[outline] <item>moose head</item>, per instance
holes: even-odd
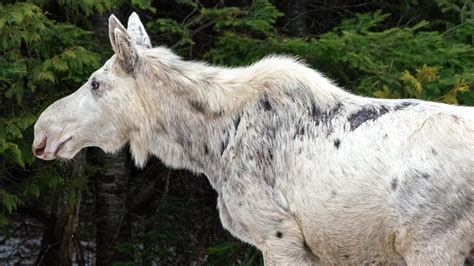
[[[150,39],[145,30],[137,14],[133,13],[128,19],[127,30],[113,14],[109,19],[109,36],[112,47],[115,53],[101,68],[92,74],[85,84],[80,87],[77,91],[51,104],[40,116],[34,127],[34,140],[32,149],[35,156],[44,160],[52,160],[57,158],[72,159],[83,147],[96,146],[107,152],[115,152],[128,142],[132,134],[139,134],[149,111],[145,102],[143,89],[138,85],[140,77],[139,73],[143,62],[142,53],[151,47]]]

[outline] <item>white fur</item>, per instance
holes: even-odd
[[[144,166],[149,155],[157,155],[166,165],[205,174],[219,195],[218,206],[223,226],[235,236],[260,248],[267,264],[392,264],[405,262],[411,265],[460,265],[473,247],[474,237],[474,110],[470,107],[459,107],[413,100],[383,100],[354,96],[337,87],[317,72],[292,58],[279,56],[268,57],[248,67],[235,68],[215,67],[199,62],[184,61],[164,47],[148,49],[149,39],[136,15],[131,15],[128,33],[115,17],[110,18],[110,36],[115,55],[75,93],[54,103],[41,116],[35,126],[35,148],[46,138],[51,143],[42,159],[71,158],[81,149],[88,146],[97,146],[112,153],[129,141],[137,166]],[[98,90],[91,90],[92,79],[101,83]]]

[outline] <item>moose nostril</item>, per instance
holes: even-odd
[[[35,148],[34,153],[36,156],[40,156],[44,153],[45,147],[40,147],[42,148]]]
[[[43,155],[46,145],[47,139],[46,141],[46,137],[39,145],[33,147],[33,152],[35,156],[39,156]]]

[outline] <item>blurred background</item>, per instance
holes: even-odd
[[[258,265],[263,263],[258,250],[233,238],[221,226],[216,208],[216,195],[205,177],[166,168],[157,158],[152,159],[143,170],[135,168],[126,147],[116,155],[107,155],[93,148],[83,151],[73,160],[65,162],[42,162],[33,158],[30,149],[34,122],[43,109],[56,100],[74,91],[111,56],[107,20],[112,12],[125,24],[130,12],[137,11],[146,27],[154,45],[166,45],[186,59],[203,60],[216,64],[230,66],[247,65],[269,54],[289,54],[299,57],[349,91],[366,96],[389,98],[416,98],[453,104],[474,105],[474,92],[470,89],[474,82],[474,0],[280,0],[44,0],[16,1],[0,0],[0,265]]]

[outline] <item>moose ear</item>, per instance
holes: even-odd
[[[127,27],[127,32],[132,39],[135,43],[136,44],[146,48],[151,48],[151,42],[149,37],[138,15],[134,12],[129,16]]]
[[[139,55],[134,43],[131,38],[127,33],[125,29],[115,16],[111,15],[109,19],[109,35],[112,47],[122,65],[126,71],[132,71],[139,58]]]
[[[114,30],[115,42],[115,48],[114,50],[118,57],[121,62],[122,66],[128,71],[132,70],[136,64],[139,58],[138,52],[133,41],[127,33],[117,28]]]
[[[126,30],[125,28],[116,17],[112,14],[109,18],[109,37],[113,50],[116,51],[116,45],[115,47],[116,42],[115,37],[115,30],[116,28],[126,32]]]

